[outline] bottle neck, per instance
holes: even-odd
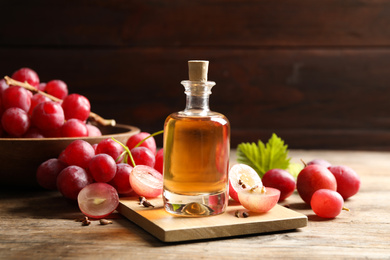
[[[181,84],[185,87],[186,101],[186,106],[183,112],[187,115],[198,116],[203,116],[207,115],[210,111],[209,106],[209,97],[211,93],[211,89],[215,84],[215,82],[209,81],[205,82],[195,81],[190,81],[182,81]]]

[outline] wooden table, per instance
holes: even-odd
[[[316,217],[309,207],[305,205],[296,193],[282,204],[289,204],[290,208],[308,216],[308,226],[297,230],[257,235],[179,243],[163,243],[117,213],[113,215],[113,224],[101,226],[95,220],[90,226],[83,226],[73,220],[82,216],[76,205],[68,202],[56,192],[34,191],[0,191],[0,258],[5,259],[175,259],[252,259],[267,258],[296,259],[307,258],[326,259],[332,258],[375,259],[390,259],[390,152],[338,151],[298,151],[290,152],[293,161],[299,162],[300,158],[306,161],[317,158],[323,158],[334,164],[343,164],[352,167],[361,176],[362,184],[360,192],[345,203],[351,212],[343,212],[336,219],[326,220]],[[236,161],[233,153],[231,161]]]

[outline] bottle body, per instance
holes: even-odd
[[[172,113],[166,120],[164,128],[164,202],[166,210],[171,213],[178,215],[191,216],[202,216],[219,214],[224,212],[226,208],[228,199],[228,177],[230,142],[230,124],[226,117],[219,113],[209,111],[200,115],[189,114],[184,112]]]
[[[165,210],[172,214],[181,216],[196,217],[217,215],[225,212],[228,202],[228,177],[230,142],[230,124],[226,117],[220,113],[209,111],[209,97],[212,88],[216,83],[212,81],[207,81],[208,61],[193,60],[188,62],[189,68],[189,79],[181,82],[185,89],[186,99],[186,106],[184,110],[167,116],[164,126],[164,156],[163,179],[163,197]]]

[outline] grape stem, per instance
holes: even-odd
[[[119,161],[122,156],[123,156],[127,153],[129,154],[132,162],[135,168],[135,163],[133,159],[130,151],[128,147],[118,141],[113,138],[112,139],[118,143],[123,147],[125,148],[125,151],[121,153],[121,154],[117,159],[116,161]],[[154,133],[143,139],[136,145],[133,148],[139,147],[144,141],[151,137],[153,137],[157,135],[161,134],[165,131],[164,130],[160,130],[160,131]],[[127,157],[124,157],[124,160],[126,164],[127,162]]]
[[[131,153],[131,152],[127,146],[123,144],[120,141],[116,140],[113,136],[112,138],[113,140],[121,145],[125,150],[125,152],[127,152],[133,165],[134,168],[136,165]],[[124,162],[127,163],[127,158],[126,155],[124,158]],[[122,156],[122,155],[123,154],[119,155]]]
[[[148,136],[142,140],[136,145],[135,144],[134,148],[139,147],[142,143],[148,139],[148,138],[153,137],[157,135],[161,134],[165,131],[164,130],[160,130],[160,131],[154,133]]]
[[[13,79],[7,76],[4,77],[4,78],[7,84],[10,85],[22,87],[30,91],[35,94],[36,93],[40,94],[47,97],[53,101],[58,102],[62,102],[62,100],[47,93],[39,90],[28,83],[26,82],[21,82]],[[89,118],[89,119],[98,123],[104,126],[115,126],[117,122],[113,119],[105,119],[95,113],[91,112],[90,111]]]

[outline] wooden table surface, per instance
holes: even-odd
[[[297,230],[257,235],[178,243],[163,243],[117,213],[113,213],[113,224],[103,226],[94,221],[87,227],[73,220],[83,216],[75,205],[65,200],[57,192],[4,190],[0,192],[0,258],[5,259],[251,259],[266,258],[297,259],[307,258],[314,259],[344,258],[353,259],[390,259],[390,152],[340,151],[306,151],[296,150],[289,153],[293,161],[299,162],[300,158],[306,161],[317,158],[323,158],[335,165],[345,164],[351,167],[361,176],[362,184],[360,192],[344,203],[351,211],[341,213],[336,219],[326,220],[316,217],[309,207],[305,205],[296,193],[282,204],[288,204],[290,208],[308,216],[308,226]],[[231,162],[235,162],[234,153]]]

